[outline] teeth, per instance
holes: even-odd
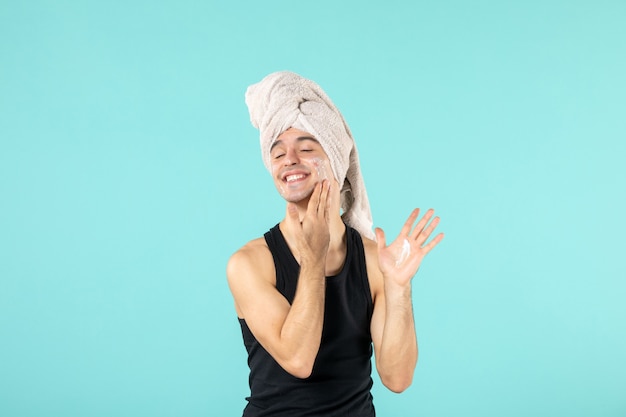
[[[287,182],[290,182],[295,181],[301,179],[305,177],[305,175],[301,174],[298,174],[294,175],[289,175],[285,178]]]

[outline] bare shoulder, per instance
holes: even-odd
[[[227,265],[227,274],[228,284],[234,299],[235,307],[238,317],[246,319],[246,311],[256,313],[255,306],[262,305],[258,302],[276,291],[275,269],[272,255],[264,239],[260,238],[251,241],[234,253],[230,258]]]
[[[273,259],[270,251],[264,238],[260,238],[250,241],[234,253],[230,258],[227,265],[227,275],[229,283],[231,286],[239,281],[258,278],[269,279],[274,277],[274,268]]]

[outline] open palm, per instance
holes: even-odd
[[[413,225],[419,214],[420,209],[414,209],[408,218],[397,238],[387,246],[384,231],[379,228],[375,230],[378,246],[379,267],[386,279],[392,279],[397,285],[406,285],[416,273],[423,259],[444,237],[443,232],[436,235],[430,242],[426,242],[439,222],[439,217],[433,217],[434,211],[430,208],[413,228]]]

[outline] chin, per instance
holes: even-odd
[[[287,202],[294,203],[299,203],[305,200],[308,200],[312,193],[314,189],[306,189],[308,190],[303,190],[299,192],[297,191],[291,191],[285,192],[278,190],[281,195]]]

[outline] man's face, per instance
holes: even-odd
[[[328,157],[317,140],[309,133],[294,128],[290,128],[278,136],[270,151],[271,165],[271,172],[277,189],[283,198],[290,202],[299,202],[309,197],[317,183],[325,179],[334,179]]]

